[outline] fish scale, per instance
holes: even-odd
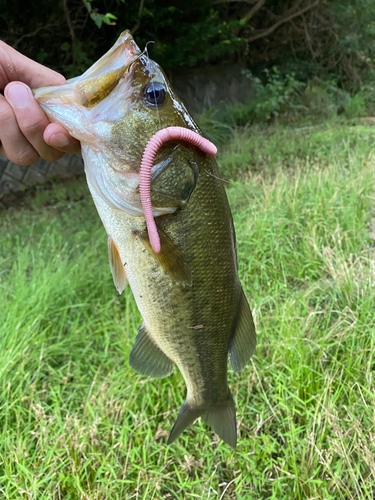
[[[162,349],[179,367],[190,390],[196,404],[209,403],[208,395],[214,391],[217,402],[227,399],[228,390],[226,382],[228,347],[236,314],[241,288],[233,255],[234,244],[228,214],[229,207],[222,182],[205,172],[209,168],[218,176],[217,169],[212,170],[216,160],[206,159],[200,172],[197,185],[186,209],[171,217],[162,228],[180,248],[192,271],[192,287],[184,287],[177,283],[161,267],[158,277],[153,276],[152,270],[155,260],[154,256],[139,246],[139,239],[132,233],[144,230],[144,221],[136,225],[134,219],[122,213],[117,214],[124,222],[118,224],[119,231],[112,231],[112,236],[120,249],[132,245],[130,251],[125,250],[122,256],[135,271],[126,273],[140,311],[153,337]],[[219,217],[222,223],[215,225],[208,225],[206,221],[213,217]],[[186,229],[188,225],[190,238],[186,240]],[[138,271],[141,267],[144,271],[140,277]],[[210,364],[206,361],[210,352]],[[180,304],[188,304],[183,309]],[[203,328],[193,328],[203,324]]]
[[[171,444],[198,416],[206,421],[224,441],[232,446],[236,446],[237,432],[233,399],[227,383],[228,355],[231,368],[239,373],[249,361],[256,346],[255,329],[250,309],[238,277],[234,230],[230,208],[215,160],[182,141],[166,141],[156,153],[150,183],[152,210],[161,244],[160,253],[154,251],[149,239],[139,194],[139,171],[143,153],[152,136],[163,127],[183,127],[199,134],[199,129],[173,91],[160,67],[140,52],[129,32],[124,32],[111,50],[82,75],[59,87],[45,87],[34,91],[35,97],[51,120],[64,125],[81,143],[88,185],[107,234],[110,266],[117,290],[121,294],[128,280],[143,319],[129,359],[130,365],[142,375],[162,378],[168,376],[177,364],[186,382],[187,395],[168,440]],[[148,90],[158,83],[159,95],[162,99],[155,105],[155,94]]]

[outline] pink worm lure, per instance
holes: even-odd
[[[158,150],[165,142],[173,140],[179,140],[188,142],[197,147],[210,156],[214,156],[217,152],[216,146],[212,143],[198,134],[186,128],[180,127],[168,127],[160,130],[151,137],[145,148],[142,159],[139,173],[140,179],[139,185],[140,189],[140,197],[144,213],[151,246],[156,253],[160,253],[161,247],[160,240],[153,214],[152,209],[150,187],[151,175],[151,171],[156,154]]]

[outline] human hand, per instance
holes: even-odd
[[[28,165],[36,161],[40,157],[49,161],[55,161],[59,159],[67,152],[74,153],[80,151],[80,143],[69,134],[66,129],[56,123],[50,123],[47,117],[35,100],[30,89],[45,86],[61,85],[67,82],[65,78],[58,73],[24,56],[0,40],[0,91],[4,91],[4,95],[0,94],[0,153],[11,161],[20,165]]]

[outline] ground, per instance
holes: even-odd
[[[128,366],[128,356],[141,320],[128,286],[121,297],[114,287],[107,260],[106,237],[83,179],[45,189],[0,213],[0,490],[7,499],[216,499],[220,500],[297,499],[373,499],[375,492],[374,370],[375,282],[374,241],[375,129],[366,125],[337,122],[299,129],[272,127],[237,131],[218,155],[223,176],[229,179],[228,192],[236,227],[240,277],[254,314],[258,333],[258,347],[251,363],[240,375],[230,372],[229,383],[236,403],[239,433],[237,451],[222,443],[203,422],[197,421],[169,448],[165,442],[186,394],[180,373],[162,380],[150,380],[136,374]]]

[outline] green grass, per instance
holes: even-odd
[[[222,152],[219,159],[219,163],[222,171],[230,179],[237,178],[250,169],[254,173],[258,172],[262,174],[271,173],[277,170],[294,171],[298,168],[304,171],[313,167],[317,168],[340,165],[349,169],[357,168],[370,158],[373,153],[375,131],[370,127],[361,125],[361,123],[341,124],[339,120],[329,122],[328,126],[311,126],[299,128],[283,127],[255,127],[247,128],[237,131],[230,143],[221,148]]]
[[[373,222],[375,173],[374,162],[375,130],[336,124],[297,131],[289,129],[246,129],[222,150],[220,162],[223,171],[238,178],[228,189],[236,227],[240,276],[255,316],[259,342],[253,361],[240,375],[230,373],[230,383],[237,407],[239,438],[235,453],[199,421],[169,447],[164,444],[186,394],[180,373],[163,380],[145,380],[128,367],[127,359],[141,319],[128,287],[120,298],[113,284],[107,260],[106,237],[83,180],[41,192],[24,207],[0,212],[0,491],[5,499],[216,499],[220,500],[297,499],[372,499],[375,494],[375,358],[375,275]]]

